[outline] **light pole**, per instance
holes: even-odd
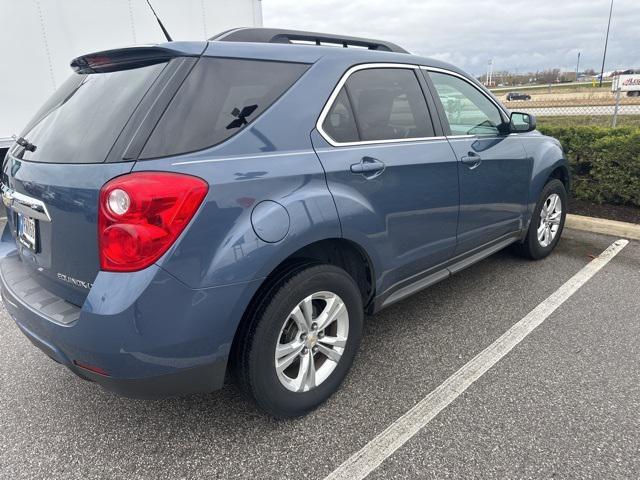
[[[579,68],[581,52],[578,52],[577,60],[576,71],[576,80],[574,81],[578,82],[579,72]]]
[[[613,4],[614,0],[611,0],[609,16],[607,29],[604,48],[602,65],[599,86],[601,87],[603,82],[603,78],[605,65],[606,56],[610,26],[612,14]]]

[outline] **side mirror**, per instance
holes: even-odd
[[[519,132],[519,133],[532,131],[536,129],[536,117],[530,114],[518,112],[512,112],[510,116],[510,128],[511,132]]]

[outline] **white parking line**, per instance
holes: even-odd
[[[325,480],[358,480],[363,479],[416,434],[469,387],[525,338],[626,246],[630,242],[621,239],[615,242],[588,264],[493,343],[446,380],[411,409],[326,477]]]

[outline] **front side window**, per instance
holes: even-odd
[[[221,58],[201,58],[169,104],[164,114],[156,126],[142,152],[141,158],[150,158],[181,154],[199,150],[219,144],[243,129],[269,107],[295,83],[308,68],[307,64]]]
[[[476,88],[469,83],[453,75],[435,72],[428,72],[443,106],[451,131],[451,135],[494,135],[499,134],[503,119],[497,106]]]

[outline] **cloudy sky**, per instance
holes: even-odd
[[[522,72],[556,68],[571,71],[575,70],[578,52],[581,52],[581,68],[600,70],[609,9],[609,0],[320,0],[262,0],[264,26],[301,29],[386,39],[398,43],[412,52],[451,62],[476,75],[486,72],[488,59],[493,58],[495,71],[505,70]],[[640,68],[640,0],[615,0],[607,56],[606,70],[634,67]]]

